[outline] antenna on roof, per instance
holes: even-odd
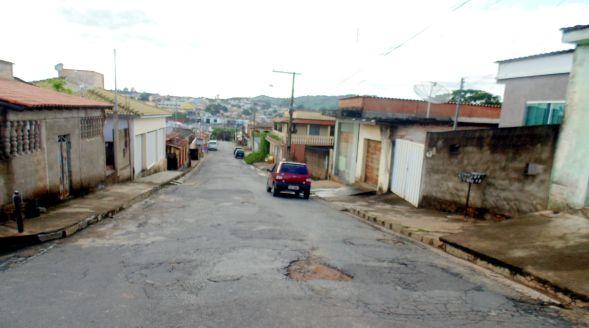
[[[428,82],[414,85],[414,90],[417,95],[423,100],[427,101],[427,112],[426,117],[429,118],[430,117],[431,105],[432,103],[436,104],[445,103],[449,101],[452,97],[452,93],[446,88],[440,84],[436,82]]]

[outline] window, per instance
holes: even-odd
[[[310,124],[309,127],[309,135],[320,135],[320,125],[314,124]]]
[[[309,173],[308,172],[306,165],[294,164],[289,163],[285,163],[281,165],[280,169],[280,173],[284,173],[297,174],[305,175]]]
[[[528,126],[536,125],[555,124],[561,124],[564,116],[564,112],[565,102],[530,102],[526,104],[526,112],[525,125]]]

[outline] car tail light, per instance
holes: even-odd
[[[282,180],[283,178],[283,176],[279,175],[277,175],[276,178],[278,180]]]

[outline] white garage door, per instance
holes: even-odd
[[[156,131],[152,131],[145,134],[147,135],[146,140],[146,164],[147,168],[149,168],[155,164],[157,160],[157,135]]]
[[[396,139],[394,147],[393,170],[391,185],[392,192],[398,195],[412,204],[417,207],[419,204],[424,151],[424,145],[419,143],[401,139]]]

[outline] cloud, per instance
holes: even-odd
[[[143,11],[137,10],[127,10],[121,11],[89,9],[84,11],[69,8],[60,10],[62,15],[69,22],[85,26],[102,28],[117,29],[132,27],[139,25],[153,23],[153,21],[147,17]]]

